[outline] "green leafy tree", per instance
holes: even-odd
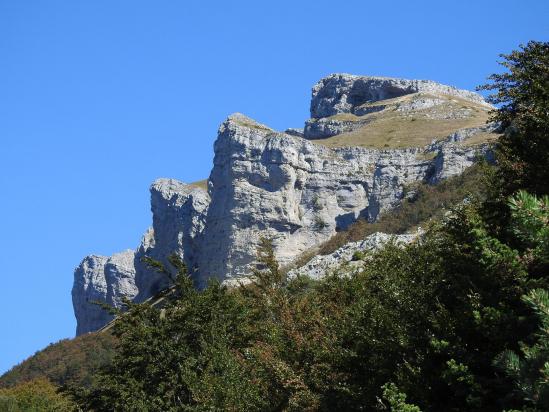
[[[535,344],[531,345],[521,343],[520,348],[521,356],[512,350],[507,350],[497,357],[495,363],[505,370],[508,375],[513,378],[517,389],[528,405],[538,410],[549,410],[549,293],[543,289],[535,289],[522,297],[523,301],[532,309],[539,321],[539,330],[534,334]],[[540,199],[524,191],[520,191],[509,201],[512,214],[512,225],[513,231],[526,245],[526,250],[523,259],[531,265],[536,262],[545,263],[549,262],[549,197],[545,196]]]
[[[246,311],[219,283],[213,282],[201,293],[195,289],[183,263],[174,257],[170,262],[177,271],[174,288],[165,293],[163,303],[154,307],[148,304],[128,304],[128,310],[120,314],[113,327],[113,333],[119,340],[112,364],[98,374],[91,388],[68,388],[69,392],[83,409],[100,411],[123,410],[171,411],[190,410],[262,410],[267,398],[260,385],[255,385],[251,380],[242,353],[237,353],[232,349],[246,346],[239,328]]]
[[[67,397],[57,392],[57,388],[47,380],[43,378],[38,378],[27,381],[10,388],[0,389],[0,410],[7,412],[18,412],[22,411],[29,412],[67,412],[76,410],[76,405],[71,402]]]
[[[253,271],[252,282],[238,290],[249,311],[248,328],[251,345],[249,352],[252,356],[249,360],[256,376],[259,376],[266,386],[269,394],[270,410],[300,411],[307,410],[318,410],[325,401],[323,397],[326,393],[334,375],[331,371],[329,358],[333,349],[334,335],[328,329],[326,311],[329,307],[319,300],[318,296],[307,290],[308,284],[300,279],[288,282],[281,270],[275,258],[271,240],[262,238],[258,250],[258,268]]]
[[[343,361],[338,364],[348,375],[354,409],[362,404],[372,408],[380,386],[391,380],[408,395],[413,403],[426,410],[501,410],[512,387],[510,380],[500,379],[492,363],[493,358],[504,349],[517,347],[518,341],[529,335],[533,327],[523,319],[528,310],[519,298],[527,291],[528,279],[526,268],[518,252],[491,235],[478,211],[477,202],[471,201],[451,212],[444,222],[431,228],[421,240],[406,247],[390,245],[372,257],[361,274],[350,280],[352,297],[346,321],[341,323]]]
[[[511,223],[511,228],[513,232],[524,244],[529,260],[533,260],[543,264],[549,263],[549,196],[544,196],[538,199],[535,195],[531,195],[525,191],[521,190],[513,197],[509,201],[509,203],[513,219]]]

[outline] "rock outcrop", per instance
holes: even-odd
[[[361,241],[348,243],[330,254],[324,255],[318,255],[314,257],[301,267],[290,270],[286,275],[290,278],[294,278],[300,276],[306,276],[315,279],[319,279],[325,276],[336,272],[341,275],[348,275],[360,270],[367,263],[363,259],[366,253],[375,251],[381,248],[389,242],[393,241],[397,244],[405,244],[416,240],[421,233],[394,235],[390,235],[385,233],[377,232],[367,237]]]
[[[486,151],[488,147],[470,147],[448,142],[441,142],[425,148],[410,148],[394,150],[385,150],[350,147],[330,149],[300,138],[276,132],[238,113],[228,118],[221,127],[215,146],[214,167],[210,176],[211,200],[198,263],[200,283],[213,276],[223,279],[241,276],[249,272],[259,240],[263,236],[272,238],[276,254],[281,264],[288,264],[298,255],[332,236],[361,216],[373,222],[380,213],[397,205],[403,196],[405,186],[418,181],[428,181],[432,183],[461,172],[476,161],[478,154]]]
[[[311,112],[311,118],[323,118],[343,113],[366,114],[365,109],[372,103],[395,98],[416,93],[428,93],[434,95],[445,95],[459,98],[479,104],[489,106],[479,94],[427,80],[414,80],[344,74],[333,74],[320,80],[312,89]]]
[[[488,111],[491,107],[479,94],[426,80],[414,80],[334,74],[319,81],[313,88],[311,104],[311,118],[306,121],[303,136],[308,139],[321,139],[354,131],[382,118],[386,121],[392,118],[418,117],[433,120],[454,120],[474,118],[477,111]]]
[[[290,129],[285,133],[277,132],[241,114],[233,114],[221,125],[215,145],[214,165],[208,183],[208,191],[170,179],[158,179],[151,187],[151,207],[154,226],[146,232],[138,249],[109,257],[91,256],[85,258],[75,272],[73,302],[78,323],[77,334],[95,330],[109,321],[111,317],[91,301],[98,300],[120,308],[123,298],[143,301],[168,285],[170,279],[149,269],[141,260],[145,255],[166,263],[169,255],[176,253],[186,262],[198,287],[203,287],[209,278],[214,277],[227,282],[248,274],[255,261],[256,249],[261,237],[272,237],[276,255],[282,265],[289,264],[302,253],[326,240],[360,217],[374,222],[379,214],[396,206],[403,197],[406,185],[421,181],[434,184],[447,177],[460,173],[475,162],[479,155],[488,155],[490,151],[487,143],[468,145],[463,142],[482,133],[489,133],[495,126],[457,131],[445,138],[424,146],[399,148],[354,147],[327,147],[307,138],[308,130]],[[362,116],[410,105],[400,111],[431,110],[448,97],[467,100],[474,105],[487,106],[479,95],[432,82],[342,75],[331,75],[313,87],[311,118],[323,121],[323,117],[345,113]],[[434,94],[435,98],[414,95],[412,100],[385,101],[420,92]],[[369,242],[355,247],[368,248]]]
[[[94,302],[103,302],[116,308],[123,308],[123,297],[137,302],[144,301],[169,285],[170,279],[165,275],[150,269],[142,260],[145,255],[168,265],[167,257],[175,253],[192,269],[196,260],[197,246],[196,241],[197,235],[203,231],[209,200],[208,194],[204,191],[190,186],[173,179],[159,179],[151,185],[151,209],[153,216],[153,227],[147,230],[137,250],[130,250],[108,257],[93,255],[86,257],[75,270],[72,294],[74,310],[77,321],[77,335],[99,329],[112,319],[112,315]]]
[[[205,227],[206,219],[209,203],[209,196],[204,190],[185,184],[174,179],[158,179],[151,185],[151,209],[153,217],[153,228],[144,237],[135,255],[136,281],[139,291],[136,301],[144,301],[168,285],[169,279],[164,275],[150,270],[146,264],[142,262],[142,257],[147,256],[168,265],[168,257],[173,254],[177,254],[186,264],[191,273],[195,270],[199,247],[200,236]]]
[[[76,333],[77,335],[98,329],[111,320],[113,316],[98,304],[100,302],[105,303],[115,308],[121,308],[123,304],[123,298],[134,299],[137,294],[137,288],[135,282],[134,251],[128,250],[108,257],[92,255],[85,258],[76,270],[74,276],[74,285],[72,291],[73,304],[75,311],[75,315],[78,321]]]

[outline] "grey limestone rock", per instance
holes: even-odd
[[[304,137],[304,129],[302,128],[287,128],[284,133],[294,136],[300,137]]]
[[[202,288],[212,276],[229,284],[236,283],[249,273],[255,262],[257,245],[262,237],[272,237],[276,256],[282,265],[291,264],[300,254],[317,246],[360,217],[375,221],[379,214],[396,206],[404,196],[406,186],[419,181],[434,183],[461,172],[482,156],[488,156],[491,150],[487,144],[467,145],[461,142],[489,128],[462,130],[426,146],[397,149],[371,149],[359,147],[326,147],[304,138],[300,130],[293,129],[280,133],[241,114],[233,114],[221,126],[214,146],[215,158],[208,184],[208,192],[172,179],[157,179],[150,188],[153,225],[145,234],[138,248],[108,257],[90,255],[75,270],[72,294],[78,334],[96,330],[112,318],[92,301],[102,301],[120,309],[124,298],[142,302],[170,284],[170,278],[151,270],[141,259],[146,255],[167,264],[168,256],[175,252],[187,265],[197,286]],[[386,103],[376,105],[375,101],[421,92],[448,95],[484,105],[480,95],[431,82],[332,74],[314,86],[311,107],[313,122],[323,126],[323,133],[343,133],[347,125],[344,116],[335,123],[320,118],[338,114],[385,110]],[[380,235],[341,251],[324,262],[346,260],[351,250],[361,250],[382,242],[385,235]],[[403,110],[433,110],[439,107],[438,101],[420,98],[412,106]]]
[[[205,218],[209,203],[209,197],[206,192],[173,179],[158,179],[151,185],[151,208],[153,216],[153,229],[150,233],[146,234],[138,251],[135,265],[137,269],[137,282],[139,289],[138,301],[145,300],[167,286],[170,281],[165,275],[153,272],[140,260],[144,256],[148,256],[169,266],[168,257],[173,254],[177,254],[186,264],[189,270],[193,271],[198,251],[198,239],[205,226]]]
[[[133,299],[137,293],[135,282],[135,270],[133,265],[134,251],[128,250],[109,257],[93,255],[85,257],[74,273],[74,283],[72,291],[73,304],[78,322],[76,334],[78,335],[99,329],[112,319],[112,315],[95,302],[102,302],[118,309],[123,307],[123,298]]]
[[[333,74],[319,81],[312,89],[311,118],[305,122],[303,137],[310,139],[321,139],[356,130],[371,122],[388,115],[394,118],[418,117],[433,120],[451,120],[472,118],[481,110],[487,111],[491,107],[479,94],[430,81],[401,79]]]
[[[378,232],[369,236],[361,241],[348,243],[330,254],[324,255],[318,255],[314,257],[301,267],[290,270],[287,275],[290,279],[299,276],[306,276],[315,279],[319,279],[329,274],[336,272],[347,275],[360,270],[365,264],[364,260],[359,259],[355,260],[354,257],[357,252],[363,253],[377,250],[381,248],[389,242],[393,241],[398,244],[404,244],[412,242],[421,234],[420,232],[411,234],[393,235]]]
[[[355,113],[356,109],[367,103],[390,99],[414,93],[429,93],[437,95],[447,95],[456,97],[479,104],[489,106],[479,94],[427,80],[414,80],[344,74],[332,74],[320,80],[312,89],[311,112],[311,118],[321,118],[343,113]]]
[[[165,275],[150,269],[141,259],[146,255],[168,265],[167,257],[175,252],[192,270],[197,250],[196,240],[204,227],[209,198],[206,192],[173,179],[158,179],[151,185],[151,209],[153,216],[153,228],[148,229],[142,239],[140,246],[134,251],[130,250],[114,255],[110,258],[92,255],[85,258],[75,270],[72,294],[75,313],[77,320],[77,335],[99,329],[111,320],[112,316],[100,306],[90,303],[94,301],[99,301],[120,309],[124,298],[139,302],[144,301],[169,285],[170,279]]]
[[[362,127],[370,122],[372,119],[350,120],[344,120],[329,118],[323,118],[317,119],[313,118],[306,121],[303,136],[304,137],[312,140],[317,139],[321,139],[352,131]]]
[[[261,237],[272,237],[276,255],[282,265],[288,264],[299,255],[329,238],[359,217],[374,221],[380,213],[397,205],[403,197],[405,186],[418,181],[435,182],[461,172],[477,160],[480,148],[464,146],[450,142],[441,142],[428,148],[413,148],[385,150],[351,147],[327,148],[304,139],[273,131],[240,114],[235,114],[227,119],[220,128],[215,147],[214,167],[210,176],[211,201],[198,259],[198,282],[204,284],[209,277],[216,277],[222,280],[241,277],[249,272],[255,260],[255,252]],[[430,159],[422,155],[426,152],[434,154]]]

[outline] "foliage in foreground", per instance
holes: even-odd
[[[35,379],[21,383],[13,387],[9,388],[0,389],[0,410],[6,412],[18,412],[22,411],[29,412],[67,412],[75,410],[75,405],[65,396],[57,393],[56,386],[43,378]]]
[[[549,191],[549,42],[531,41],[507,55],[502,54],[503,60],[500,64],[507,69],[504,73],[494,74],[489,77],[490,83],[481,87],[481,89],[495,91],[488,99],[492,103],[499,105],[498,109],[493,111],[491,120],[500,122],[506,133],[498,141],[496,155],[498,165],[497,172],[491,188],[490,198],[485,207],[485,215],[493,227],[492,230],[500,236],[506,236],[510,215],[509,210],[506,206],[507,198],[522,189],[536,195],[546,195]]]
[[[500,366],[516,383],[516,390],[524,397],[525,401],[536,405],[545,410],[549,410],[549,294],[546,290],[540,289],[535,289],[522,298],[535,312],[539,317],[541,322],[541,326],[537,336],[537,342],[531,346],[521,343],[519,355],[512,351],[508,350],[504,352],[495,360],[495,364]]]
[[[465,410],[492,411],[536,405],[515,387],[513,377],[496,360],[527,347],[519,341],[535,341],[536,317],[522,297],[532,288],[547,287],[546,280],[529,276],[528,266],[545,255],[543,250],[535,255],[543,237],[528,230],[540,226],[535,222],[526,223],[523,216],[532,216],[527,209],[539,209],[540,201],[523,194],[513,200],[517,234],[530,238],[528,246],[521,250],[513,249],[490,235],[474,204],[465,205],[454,211],[443,224],[430,230],[422,241],[402,248],[392,244],[370,258],[365,270],[355,277],[332,277],[316,282],[306,279],[284,280],[267,241],[260,248],[258,259],[261,264],[252,283],[231,291],[213,282],[203,292],[196,291],[182,264],[173,258],[173,266],[178,270],[176,296],[162,308],[133,304],[114,326],[119,345],[113,363],[99,374],[91,389],[71,388],[71,394],[84,410],[146,410],[157,411],[196,410],[373,410],[379,408],[407,411],[428,410],[461,411]],[[549,214],[545,209],[535,218],[544,221]]]

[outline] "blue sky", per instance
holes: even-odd
[[[498,53],[508,52],[530,39],[549,40],[549,2],[545,1],[322,1],[154,1],[122,0],[66,1],[0,0],[0,243],[0,328],[0,373],[52,342],[74,335],[75,325],[70,294],[74,268],[86,254],[109,254],[138,245],[141,235],[151,223],[148,187],[157,177],[172,177],[189,182],[207,177],[212,163],[212,148],[218,126],[228,114],[238,111],[278,129],[301,126],[308,115],[310,88],[320,77],[335,72],[429,79],[469,89],[483,82],[487,75],[497,70]]]

